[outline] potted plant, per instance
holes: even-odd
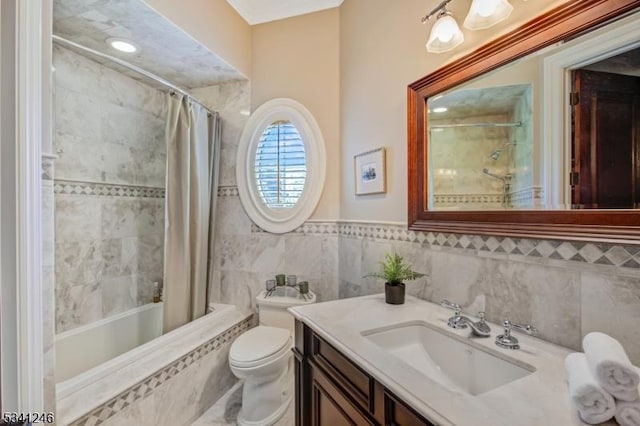
[[[405,285],[403,281],[408,280],[414,280],[426,275],[412,270],[412,266],[401,256],[396,253],[393,254],[387,253],[384,261],[380,261],[381,268],[379,272],[369,273],[363,277],[373,277],[380,278],[385,280],[385,302],[391,304],[403,304],[405,299]]]

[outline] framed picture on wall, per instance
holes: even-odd
[[[355,188],[356,195],[361,195],[382,193],[386,193],[386,153],[385,148],[380,148],[369,151],[354,156]]]

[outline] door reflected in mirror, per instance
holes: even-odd
[[[571,165],[572,209],[619,209],[638,208],[640,201],[640,148],[640,49],[637,48],[573,71],[571,75],[572,87],[572,161]]]

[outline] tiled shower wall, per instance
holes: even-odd
[[[430,157],[432,162],[434,205],[436,209],[457,208],[471,209],[502,208],[503,185],[501,181],[483,174],[482,169],[487,168],[493,174],[504,175],[510,172],[510,156],[504,146],[510,141],[511,129],[506,127],[492,127],[470,126],[431,130]],[[432,124],[495,123],[511,122],[511,117],[506,114],[485,114],[458,119],[440,120],[432,120]],[[497,149],[502,149],[503,153],[498,160],[491,159],[490,154]]]
[[[53,53],[54,73],[54,149],[57,156],[54,185],[55,199],[55,271],[56,293],[56,332],[60,333],[152,301],[153,283],[163,278],[164,192],[166,154],[165,145],[166,101],[163,93],[55,44]]]

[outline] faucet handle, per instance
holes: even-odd
[[[455,311],[455,316],[459,316],[461,312],[461,308],[459,304],[450,301],[446,299],[444,299],[439,303],[444,307]]]
[[[485,312],[483,311],[479,311],[478,314],[480,324],[485,322]]]
[[[497,336],[495,342],[498,346],[509,349],[519,349],[519,344],[518,339],[511,335],[511,330],[515,329],[531,335],[537,334],[537,330],[533,326],[529,325],[514,324],[510,320],[506,319],[503,321],[504,333]]]

